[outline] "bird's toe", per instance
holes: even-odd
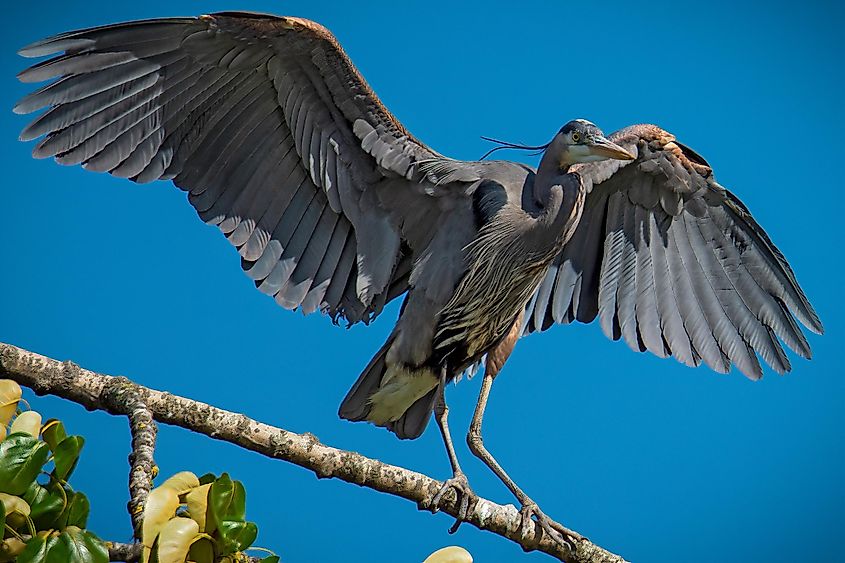
[[[446,502],[446,493],[451,490],[455,491],[457,508],[456,521],[450,529],[448,533],[454,533],[459,527],[462,522],[466,521],[469,511],[471,502],[473,504],[479,499],[469,485],[468,481],[464,473],[459,471],[455,473],[452,477],[443,482],[442,486],[432,498],[429,507],[432,512],[436,514],[443,506],[445,500]]]
[[[543,533],[552,538],[563,547],[570,552],[575,552],[577,542],[583,539],[581,535],[569,529],[547,516],[533,500],[526,499],[520,510],[522,531],[525,536],[531,532],[531,527],[535,521],[540,527]]]

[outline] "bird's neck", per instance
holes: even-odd
[[[543,154],[537,170],[537,179],[547,179],[552,181],[558,177],[565,175],[568,171],[569,165],[565,156],[565,147],[559,147],[554,145],[554,140],[552,146],[546,149]],[[535,184],[535,193],[537,188],[537,184]]]
[[[536,174],[533,188],[535,201],[541,208],[535,228],[539,236],[550,246],[555,247],[555,252],[559,251],[570,235],[580,216],[579,202],[583,202],[583,185],[578,175],[569,171],[569,166],[557,151],[546,151],[542,158]]]

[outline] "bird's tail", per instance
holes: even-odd
[[[386,365],[386,353],[392,343],[392,337],[384,344],[361,374],[344,399],[339,409],[339,417],[353,421],[368,421],[388,429],[403,439],[413,439],[419,437],[426,427],[434,406],[439,379],[434,371],[428,367],[413,367],[402,365]]]

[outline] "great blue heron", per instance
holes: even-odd
[[[14,110],[21,113],[50,108],[22,131],[23,141],[42,137],[33,154],[142,182],[168,178],[185,191],[202,219],[219,227],[240,252],[243,268],[259,288],[287,309],[318,310],[352,323],[374,319],[388,301],[404,295],[400,316],[391,334],[344,399],[339,416],[384,426],[401,438],[418,438],[435,411],[454,473],[440,493],[455,488],[464,517],[471,492],[456,457],[448,429],[444,385],[486,358],[481,392],[467,439],[471,448],[519,498],[525,523],[533,516],[547,532],[563,540],[569,531],[551,522],[485,450],[481,440],[481,424],[490,387],[521,335],[545,329],[556,323],[590,322],[598,316],[604,333],[634,349],[727,373],[733,365],[753,380],[763,376],[758,355],[779,374],[792,369],[780,341],[802,357],[810,357],[810,348],[795,319],[819,334],[823,327],[786,261],[738,198],[717,183],[707,162],[656,125],[635,125],[606,137],[586,120],[569,121],[546,146],[538,169],[503,161],[459,161],[443,157],[413,137],[385,108],[326,29],[309,20],[229,11],[207,16],[131,22],[66,33],[27,46],[20,53],[31,58],[62,53],[19,74],[24,83],[58,79],[21,100]]]

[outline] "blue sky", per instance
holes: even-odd
[[[739,195],[790,261],[828,331],[823,337],[809,336],[815,356],[810,363],[792,355],[794,373],[782,378],[771,372],[755,384],[736,373],[725,376],[632,352],[623,343],[607,341],[597,325],[560,327],[522,341],[494,387],[485,424],[485,442],[513,476],[547,513],[635,562],[792,561],[797,547],[804,561],[829,560],[839,553],[845,520],[845,384],[840,361],[843,343],[841,212],[843,9],[839,3],[718,3],[685,7],[680,3],[424,2],[217,1],[63,2],[44,0],[5,7],[0,64],[0,163],[3,169],[0,298],[0,340],[236,411],[298,432],[311,431],[325,442],[443,478],[448,475],[448,463],[434,424],[420,440],[400,442],[380,428],[337,420],[339,400],[389,332],[398,309],[395,303],[372,327],[336,328],[325,318],[286,312],[260,293],[240,270],[237,255],[216,229],[202,225],[180,191],[163,182],[145,186],[29,158],[32,146],[15,141],[27,119],[10,113],[11,106],[29,89],[13,78],[27,63],[14,50],[30,41],[65,30],[140,18],[245,9],[309,17],[329,26],[387,106],[414,134],[441,152],[457,158],[475,159],[488,148],[480,134],[538,145],[571,118],[587,117],[608,132],[636,122],[657,122],[708,159],[721,183]],[[448,516],[418,512],[412,503],[335,481],[319,481],[307,471],[177,429],[161,428],[156,458],[165,476],[180,470],[229,472],[247,484],[249,517],[261,526],[259,543],[278,552],[286,563],[349,561],[417,563],[436,548],[455,543],[469,548],[478,562],[547,560],[497,537],[466,526],[450,538]],[[129,519],[125,512],[128,433],[125,421],[46,397],[32,405],[89,439],[73,484],[93,497],[92,530],[109,539],[130,540]],[[501,502],[513,502],[507,492],[458,439],[458,452],[477,492]],[[480,378],[448,388],[452,431],[460,438],[468,424]]]

